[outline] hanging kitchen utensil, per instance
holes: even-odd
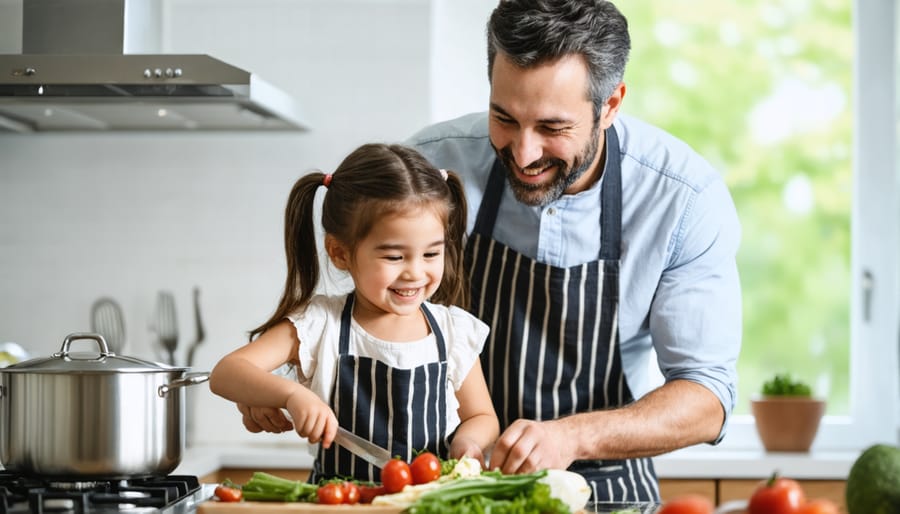
[[[189,347],[186,364],[189,368],[193,367],[196,348],[204,341],[205,333],[201,318],[199,300],[200,292],[199,287],[193,287],[193,303],[196,331],[195,340]]]
[[[125,341],[125,331],[122,310],[119,304],[114,300],[106,296],[95,301],[91,308],[91,332],[102,335],[107,343],[110,351],[116,354],[121,354],[123,350]]]
[[[167,291],[159,291],[157,299],[155,319],[155,329],[160,347],[166,352],[166,360],[169,365],[175,365],[175,350],[177,349],[178,335],[178,327],[173,293]]]

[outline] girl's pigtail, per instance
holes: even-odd
[[[467,205],[464,188],[462,182],[456,173],[449,171],[447,175],[446,181],[451,193],[450,198],[451,203],[450,208],[446,238],[446,251],[445,274],[440,288],[443,292],[439,299],[449,305],[456,305],[468,310],[470,302],[468,281],[465,275],[464,258],[464,248],[467,225]]]
[[[280,322],[297,309],[309,302],[318,283],[320,271],[316,241],[313,213],[316,193],[326,176],[319,171],[305,175],[296,181],[290,192],[284,214],[284,243],[287,265],[287,272],[282,296],[276,309],[269,320],[249,333],[250,341]]]

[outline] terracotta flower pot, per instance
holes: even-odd
[[[807,397],[791,396],[759,396],[751,400],[751,408],[758,434],[766,450],[771,451],[805,452],[809,450],[815,438],[820,422],[825,410],[825,400]]]

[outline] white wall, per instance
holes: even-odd
[[[441,45],[439,58],[463,62],[471,52],[473,75],[458,79],[481,92],[454,95],[452,89],[440,88],[452,107],[433,101],[431,86],[433,33],[448,33],[428,0],[163,0],[163,51],[174,53],[206,53],[252,71],[298,98],[313,130],[306,133],[189,133],[0,135],[0,341],[17,341],[39,357],[57,351],[66,334],[89,329],[89,305],[104,294],[117,299],[124,308],[127,339],[126,354],[152,359],[154,335],[149,329],[157,290],[168,289],[175,293],[181,332],[181,355],[195,332],[190,306],[191,287],[199,285],[207,338],[197,353],[196,369],[208,371],[220,356],[246,341],[246,331],[263,321],[274,307],[283,283],[282,216],[284,201],[294,179],[311,168],[333,169],[345,154],[364,141],[400,141],[431,120],[435,112],[447,117],[486,105],[483,30],[490,2],[475,10],[462,4],[451,18],[458,29],[467,25],[467,16],[481,42],[454,50],[454,45]],[[296,435],[266,436],[246,434],[232,405],[210,394],[204,384],[193,414],[200,439],[207,442],[296,440]],[[0,53],[19,53],[21,0],[0,0]]]
[[[496,3],[484,0],[432,0],[431,21],[432,21],[430,75],[432,79],[430,101],[432,120],[450,119],[463,113],[483,110],[487,107],[490,88],[487,75],[486,23]]]

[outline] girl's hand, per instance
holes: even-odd
[[[481,448],[477,442],[469,438],[457,436],[453,438],[449,450],[450,458],[456,459],[460,459],[463,457],[471,457],[479,461],[483,469],[485,468],[485,457]]]
[[[287,399],[285,407],[291,418],[296,432],[313,444],[321,442],[324,448],[330,448],[337,431],[338,424],[335,414],[329,405],[325,403],[313,392],[305,388],[300,388]]]

